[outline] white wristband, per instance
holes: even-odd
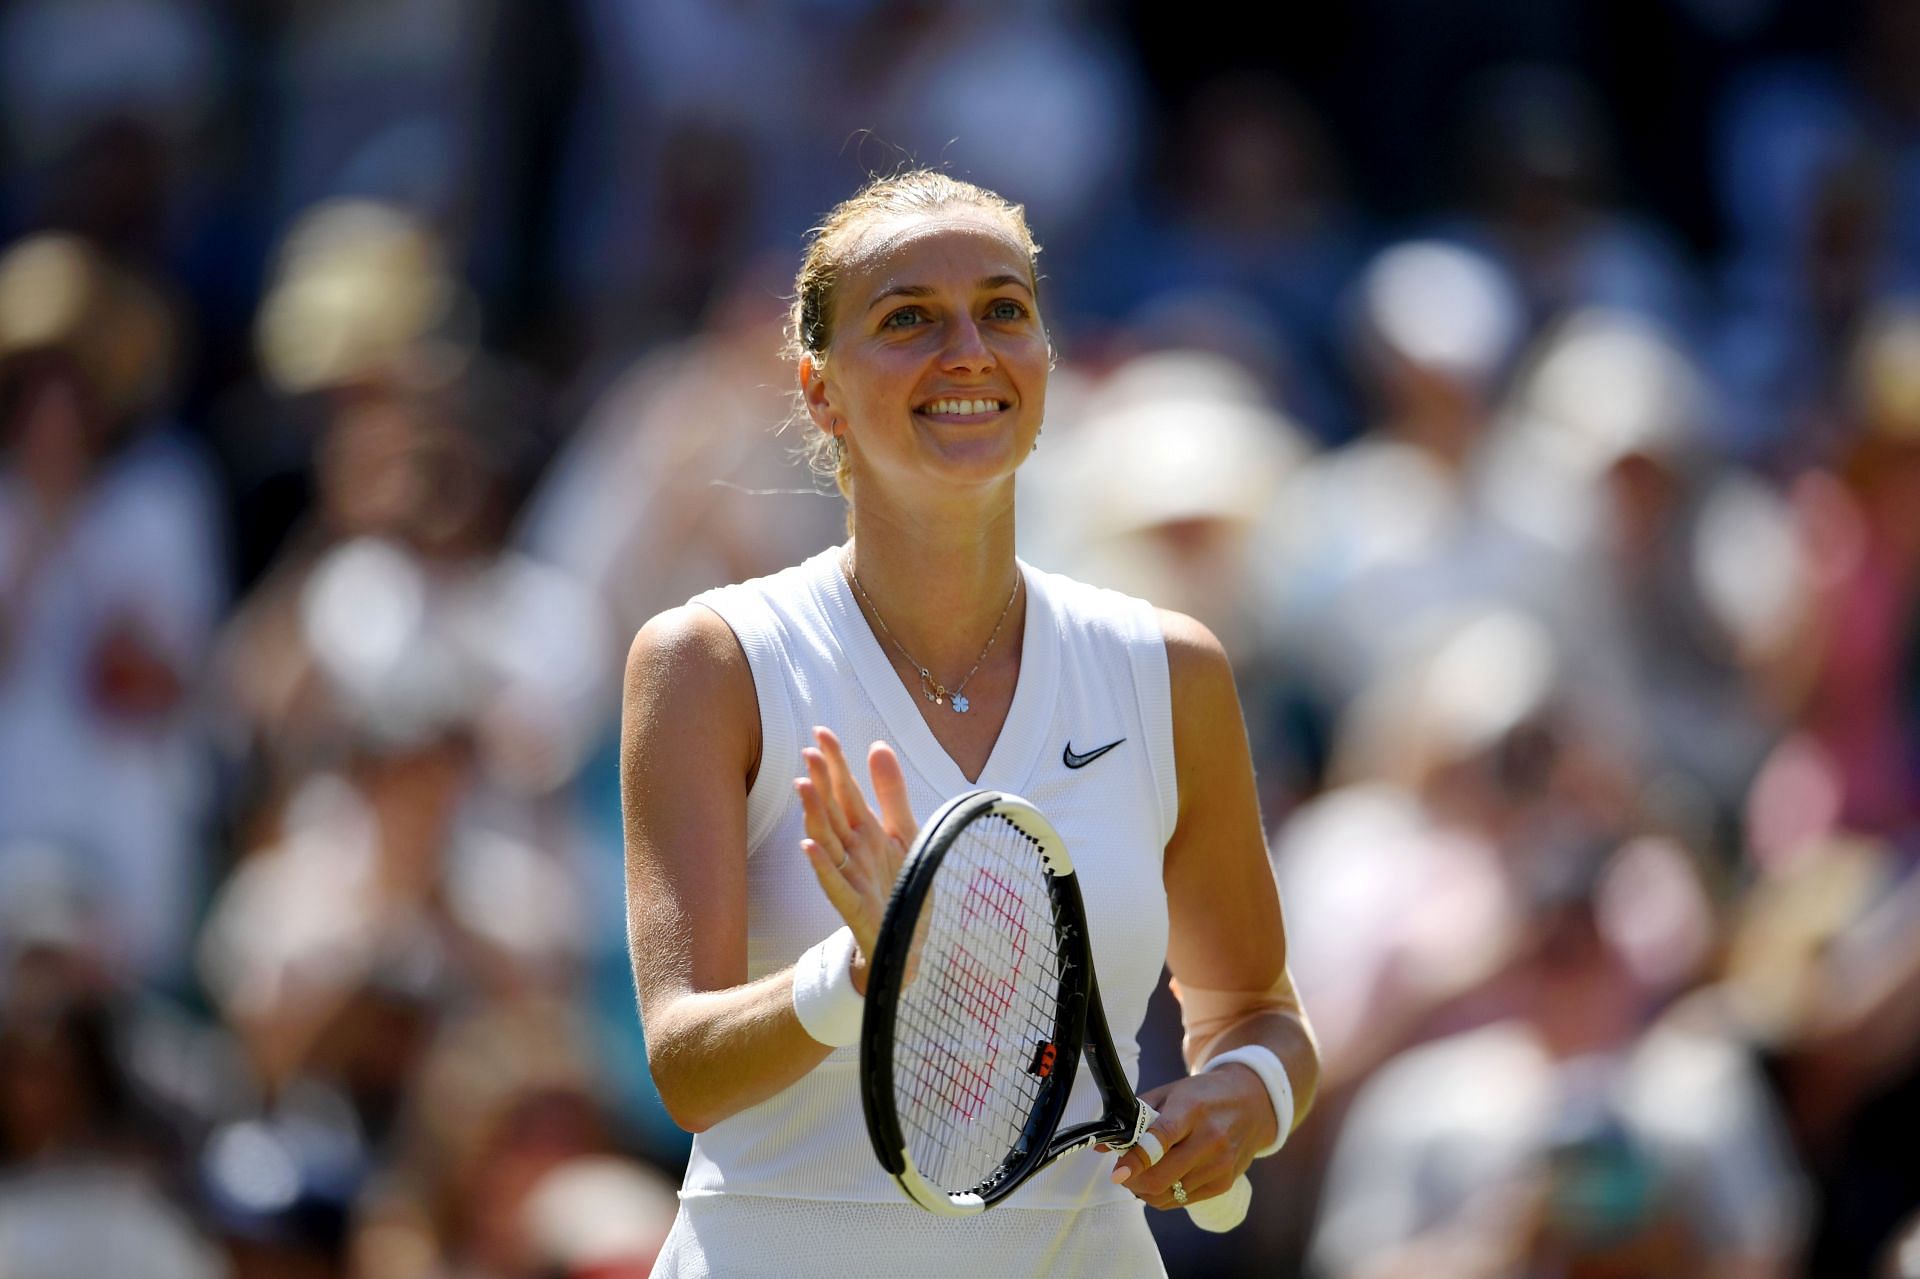
[[[810,1036],[822,1044],[837,1048],[857,1044],[861,1033],[864,999],[852,984],[851,963],[856,943],[850,928],[844,926],[804,952],[793,970],[792,1002],[797,1017]]]
[[[1273,1142],[1256,1153],[1256,1158],[1271,1155],[1281,1148],[1290,1134],[1295,1116],[1295,1106],[1291,1084],[1282,1063],[1270,1049],[1259,1045],[1246,1045],[1216,1054],[1204,1066],[1203,1071],[1210,1071],[1225,1064],[1235,1063],[1248,1067],[1259,1077],[1268,1094],[1277,1123],[1276,1137]]]

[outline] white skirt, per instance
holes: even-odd
[[[831,1279],[946,1279],[1081,1276],[1121,1279],[1164,1279],[1166,1273],[1138,1199],[1069,1211],[1000,1207],[971,1218],[941,1218],[909,1204],[880,1204],[732,1194],[683,1195],[675,1222],[651,1273],[657,1279],[804,1279],[817,1275]]]

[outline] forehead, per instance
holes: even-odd
[[[862,229],[840,272],[844,300],[862,306],[875,295],[890,288],[960,283],[970,286],[979,279],[1008,274],[1033,283],[1030,255],[1012,228],[1001,219],[983,211],[957,210],[943,213],[887,218]]]

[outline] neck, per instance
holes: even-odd
[[[940,678],[951,680],[971,667],[998,621],[1002,630],[992,658],[1010,652],[1009,633],[1018,635],[1025,613],[1025,592],[1019,593],[1010,611],[1007,604],[1016,582],[1012,485],[1006,484],[1003,495],[988,511],[901,510],[863,496],[854,503],[853,536],[847,548],[847,564],[856,572],[870,610],[877,611],[894,638]]]

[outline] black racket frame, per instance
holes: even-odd
[[[978,820],[993,820],[1003,805],[1036,812],[1025,800],[993,790],[974,790],[950,800],[927,821],[909,853],[887,907],[869,968],[860,1049],[860,1085],[868,1132],[877,1158],[911,1198],[934,1210],[967,1216],[1006,1201],[1022,1184],[1061,1156],[1092,1144],[1132,1145],[1141,1127],[1141,1109],[1115,1049],[1098,988],[1077,872],[1046,872],[1059,974],[1054,1031],[1055,1063],[1017,1140],[1001,1163],[977,1186],[939,1188],[949,1199],[946,1209],[927,1202],[909,1183],[907,1146],[893,1096],[893,1040],[898,1006],[916,925],[946,856],[964,830]],[[1103,1114],[1099,1119],[1059,1130],[1083,1054],[1102,1096]],[[1041,862],[1040,840],[1009,816],[1027,837]]]

